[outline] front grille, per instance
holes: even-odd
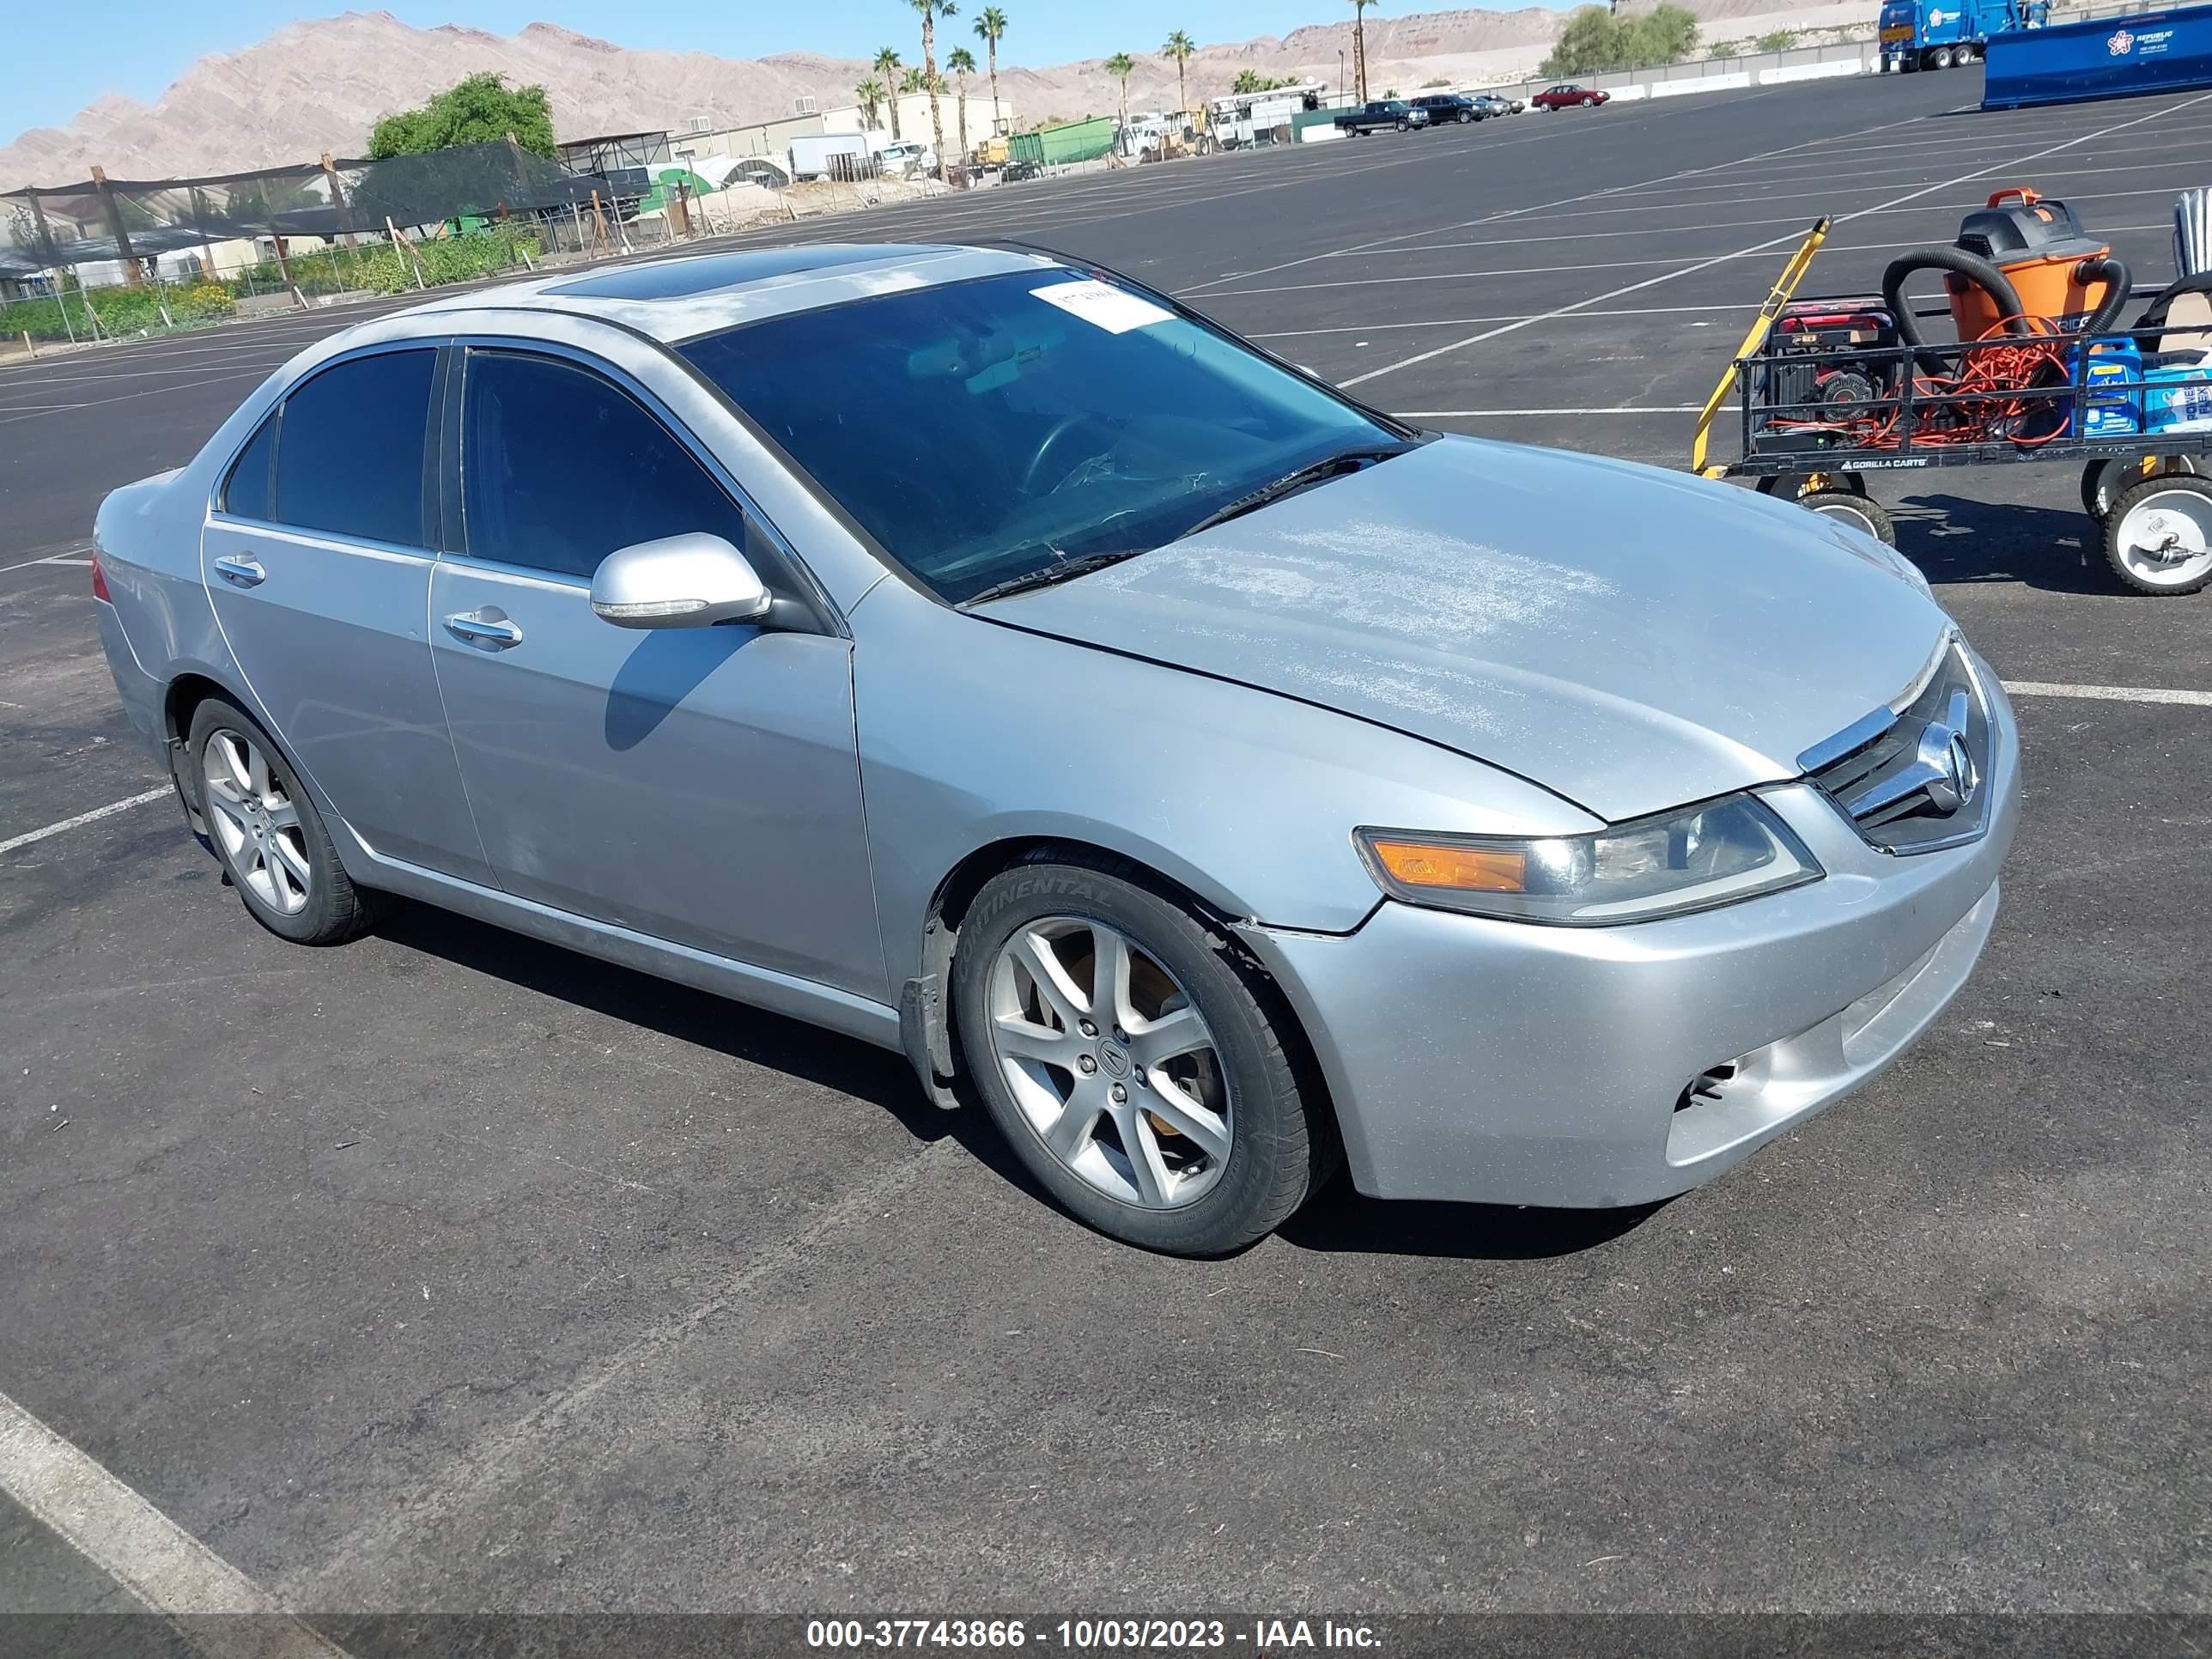
[[[1985,833],[1993,790],[1990,779],[1991,740],[1987,704],[1962,645],[1953,636],[1898,702],[1881,708],[1800,757],[1800,764],[1871,845],[1896,854],[1917,854],[1963,844]]]

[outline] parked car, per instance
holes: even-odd
[[[1024,159],[1015,159],[1008,161],[999,169],[1000,181],[1004,184],[1012,184],[1033,179],[1040,176],[1041,170],[1036,162]]]
[[[1364,136],[1381,130],[1403,131],[1428,125],[1428,112],[1400,99],[1371,101],[1336,116],[1334,125],[1352,136]]]
[[[90,583],[119,699],[255,921],[302,945],[343,941],[398,894],[902,1051],[939,1105],[972,1091],[1044,1188],[1091,1225],[1145,1247],[1203,1254],[1237,1249],[1279,1224],[1343,1162],[1365,1194],[1528,1205],[1638,1205],[1704,1182],[1893,1060],[1963,985],[1990,932],[2019,809],[2019,750],[2005,694],[1905,559],[1869,537],[1781,500],[1625,462],[1431,433],[1361,405],[1159,295],[1096,267],[1010,248],[812,245],[549,276],[370,319],[309,346],[256,389],[186,465],[115,490],[98,512]]]
[[[1472,94],[1472,100],[1485,118],[1503,116],[1521,112],[1524,106],[1521,102],[1492,94]]]
[[[1476,100],[1459,94],[1432,94],[1420,95],[1410,100],[1412,106],[1425,112],[1431,125],[1448,124],[1467,124],[1486,118],[1488,112]]]
[[[1559,83],[1536,94],[1528,100],[1533,106],[1548,112],[1578,106],[1601,107],[1610,100],[1610,94],[1601,89],[1583,88],[1571,83]]]

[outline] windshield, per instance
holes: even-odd
[[[1058,562],[1152,550],[1274,480],[1341,452],[1391,445],[1405,435],[1297,377],[1270,360],[1121,287],[1069,270],[1033,270],[917,289],[765,319],[690,343],[680,349],[891,556],[939,595],[954,603]]]

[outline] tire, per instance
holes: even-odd
[[[1272,1232],[1323,1183],[1335,1164],[1334,1129],[1304,1090],[1281,1036],[1289,1020],[1262,980],[1238,966],[1226,933],[1150,885],[1133,866],[1031,861],[1003,872],[982,886],[962,922],[951,978],[955,1016],[967,1067],[992,1116],[1022,1164],[1067,1212],[1100,1232],[1146,1249],[1212,1257],[1238,1250]],[[1119,1015],[1094,1022],[1093,972],[1109,949],[1127,952],[1128,1000]],[[1143,1039],[1154,1026],[1164,1033],[1158,1052],[1148,1058]],[[1039,975],[1027,969],[1041,949],[1054,954]],[[1144,1174],[1124,1141],[1140,1142]],[[1066,1151],[1048,1144],[1048,1133],[1060,1133]]]
[[[1458,123],[1463,125],[1468,124],[1476,118],[1471,112],[1462,110],[1458,112],[1457,118]]]
[[[1959,46],[1954,50],[1954,63],[1959,66],[1967,66],[1975,62],[1978,55],[1977,47],[1970,44]]]
[[[295,943],[318,946],[342,943],[364,932],[370,921],[368,902],[343,869],[328,832],[292,768],[258,722],[226,700],[210,696],[194,711],[187,741],[191,781],[217,859],[250,915],[270,932]]]
[[[1897,544],[1893,524],[1886,510],[1871,498],[1844,490],[1820,490],[1798,495],[1797,505],[1823,515],[1833,517],[1852,525],[1893,548]]]
[[[1938,46],[1929,55],[1930,66],[1936,70],[1947,70],[1954,65],[1955,58],[1953,50],[1948,46]]]
[[[1402,134],[1409,130],[1410,123],[1404,119],[1400,119],[1395,122],[1395,130]]]
[[[2176,474],[2197,475],[2200,471],[2195,457],[2185,455],[2169,457],[2145,457],[2094,460],[2087,464],[2079,483],[2083,509],[2103,526],[2119,495],[2130,483],[2143,477]]]
[[[2109,514],[2106,534],[2107,557],[2122,582],[2136,592],[2163,597],[2196,593],[2212,582],[2212,483],[2198,477],[2169,474],[2141,480],[2121,493]]]

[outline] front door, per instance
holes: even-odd
[[[497,880],[517,896],[878,1000],[887,996],[860,796],[849,641],[832,633],[738,626],[637,630],[605,623],[589,608],[590,574],[616,547],[691,531],[719,534],[745,552],[773,587],[788,580],[789,567],[765,526],[736,501],[659,413],[595,368],[564,356],[476,347],[466,353],[460,426],[464,554],[442,558],[432,577],[433,650],[469,798]]]
[[[202,538],[203,576],[219,624],[240,671],[290,759],[340,817],[376,852],[475,882],[489,881],[441,704],[427,628],[432,562],[425,502],[434,502],[434,475],[425,477],[439,354],[434,346],[414,345],[343,358],[302,381],[263,422],[232,465]]]

